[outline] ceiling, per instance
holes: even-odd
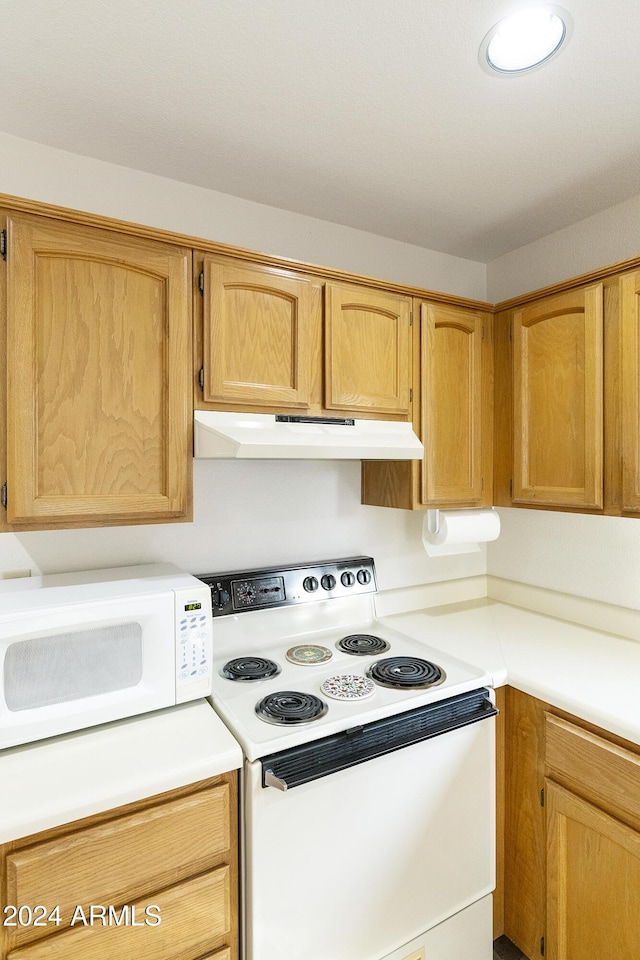
[[[640,193],[640,4],[635,0],[561,0],[573,16],[574,28],[568,48],[544,68],[522,77],[489,76],[478,64],[478,47],[493,23],[525,0],[173,0],[63,0],[0,0],[0,61],[2,65],[1,132],[481,262],[489,262],[504,253]]]

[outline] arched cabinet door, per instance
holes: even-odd
[[[513,313],[514,434],[513,503],[596,508],[603,507],[603,285],[599,283],[535,301]]]
[[[622,367],[620,412],[621,416],[622,511],[640,514],[640,271],[620,277],[621,334],[622,340],[621,359]]]
[[[483,493],[483,339],[488,328],[485,315],[478,311],[436,303],[422,303],[421,308],[422,338],[422,438],[425,450],[422,478],[422,499],[425,504],[454,504],[477,506],[482,503]],[[489,445],[491,437],[484,437],[484,442]]]
[[[189,519],[191,508],[191,407],[189,401],[191,340],[190,250],[78,224],[17,214],[7,218],[7,523],[30,528]]]
[[[380,414],[398,415],[403,419],[409,419],[410,410],[411,362],[411,299],[391,293],[347,284],[327,284],[325,292],[325,405],[327,409]]]
[[[203,264],[204,324],[204,356],[203,401],[248,406],[307,408],[310,403],[312,331],[316,322],[314,312],[320,308],[320,301],[314,294],[314,283],[309,278],[261,266],[205,255]]]

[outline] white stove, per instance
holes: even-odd
[[[200,577],[211,586],[214,648],[212,704],[243,748],[245,759],[241,780],[241,957],[247,960],[402,960],[410,958],[492,960],[491,901],[495,858],[495,711],[489,676],[478,669],[386,627],[374,618],[375,568],[372,558],[358,557],[335,561]]]
[[[240,742],[246,757],[251,760],[306,742],[491,684],[491,679],[485,672],[382,625],[375,619],[372,592],[347,595],[344,589],[338,596],[285,606],[214,617],[214,653],[212,699],[215,708]],[[413,668],[413,660],[435,665],[441,672],[428,687],[385,687],[374,679],[367,684],[368,694],[339,701],[325,692],[332,678],[347,676],[366,679],[371,668],[399,657],[411,659],[399,680],[420,681],[420,668]],[[256,713],[256,706],[266,698],[281,692],[297,693],[319,698],[327,709],[322,715],[308,721],[279,724],[268,722]],[[243,660],[268,661],[277,666],[278,673],[262,679],[231,680],[224,672],[225,664]],[[343,652],[337,644],[347,637],[371,637],[385,641],[389,648],[379,653],[357,654]],[[286,655],[292,650],[310,651],[308,663],[292,662]],[[314,648],[327,650],[320,662],[313,662]],[[308,565],[299,572],[298,579],[302,582],[310,569]],[[355,571],[363,569],[361,558],[354,565]]]

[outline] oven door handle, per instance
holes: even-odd
[[[298,745],[262,758],[262,786],[287,791],[301,785],[430,738],[448,733],[473,723],[494,717],[497,713],[491,693],[487,688],[480,688],[365,724],[321,739]]]
[[[272,769],[266,769],[263,773],[263,783],[265,787],[271,786],[283,791],[288,791],[288,785],[285,780],[275,775]]]

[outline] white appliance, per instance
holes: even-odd
[[[153,564],[59,575],[53,575],[0,582],[0,749],[21,744],[208,696],[211,686],[212,629],[210,591],[201,581],[166,564]]]
[[[359,557],[325,563],[201,577],[211,586],[214,621],[213,705],[243,748],[241,855],[243,960],[410,960],[425,956],[432,960],[492,960],[491,901],[495,868],[495,706],[487,673],[432,649],[377,622],[374,614],[375,570],[372,558]]]
[[[277,415],[206,411],[194,411],[194,456],[198,459],[280,459],[397,460],[422,459],[425,450],[409,423],[405,422],[293,415]]]

